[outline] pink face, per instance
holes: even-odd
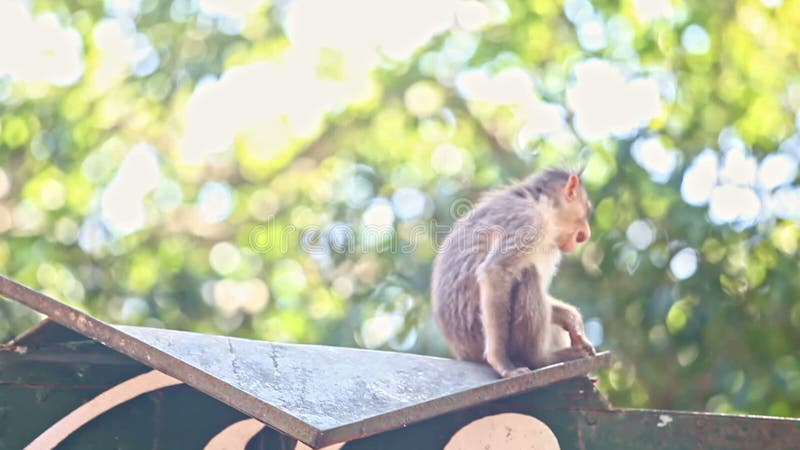
[[[576,174],[571,174],[567,182],[562,190],[563,200],[561,205],[558,209],[557,218],[558,227],[560,231],[559,235],[557,239],[559,248],[563,252],[568,253],[574,251],[578,244],[588,241],[591,235],[591,230],[589,222],[589,215],[592,209],[592,205]]]

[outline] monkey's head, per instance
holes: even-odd
[[[519,187],[532,193],[536,200],[548,199],[552,209],[547,213],[554,227],[556,244],[561,251],[566,253],[574,251],[578,244],[586,242],[591,237],[591,230],[588,219],[592,206],[587,194],[579,178],[579,172],[550,168],[535,174]]]
[[[561,181],[561,187],[554,193],[557,197],[555,203],[555,222],[558,233],[556,237],[557,244],[560,250],[566,253],[574,251],[578,244],[588,241],[591,235],[591,230],[589,222],[589,215],[592,209],[592,205],[577,173],[568,173],[565,181]]]

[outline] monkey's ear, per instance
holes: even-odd
[[[580,181],[577,174],[571,173],[563,189],[563,195],[569,200],[574,200],[578,195],[578,189],[580,185]]]

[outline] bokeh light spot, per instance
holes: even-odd
[[[634,11],[638,19],[644,22],[650,21],[662,18],[669,18],[673,13],[673,8],[670,0],[633,0],[632,4],[633,4]]]
[[[721,168],[720,167],[719,177],[722,182],[742,186],[753,186],[755,182],[757,170],[758,166],[754,157],[746,152],[744,148],[737,146],[730,148],[725,152]]]
[[[230,186],[225,183],[217,182],[208,182],[203,185],[198,194],[197,201],[201,216],[206,223],[217,223],[226,219],[230,214],[233,208],[233,197]]]
[[[574,123],[579,134],[591,140],[604,138],[612,134],[625,136],[661,114],[662,109],[658,82],[651,78],[627,78],[619,68],[604,60],[594,59],[577,64],[574,69],[575,81],[567,90],[567,105],[575,114]]]
[[[462,171],[465,165],[465,160],[467,156],[463,150],[449,143],[445,143],[440,145],[435,149],[431,160],[431,164],[434,170],[445,175],[455,175]]]
[[[758,217],[761,207],[761,201],[752,189],[731,184],[723,184],[713,189],[710,199],[709,216],[712,222],[718,224],[737,222],[747,225],[753,223]]]
[[[212,268],[219,274],[224,276],[230,274],[238,268],[242,260],[241,254],[238,248],[229,242],[219,242],[212,247],[209,253],[209,262]]]
[[[11,181],[6,171],[0,168],[0,199],[6,197],[10,191],[11,187]]]
[[[692,54],[699,55],[707,53],[710,50],[711,42],[709,35],[703,27],[697,24],[691,24],[686,27],[681,35],[681,43],[685,50]]]
[[[626,236],[633,246],[640,250],[644,250],[648,248],[655,238],[655,231],[649,222],[642,220],[636,220],[629,225],[626,231]]]
[[[0,41],[5,44],[0,46],[0,78],[7,75],[16,80],[48,83],[59,86],[68,86],[77,82],[84,72],[83,51],[83,42],[79,33],[73,28],[61,25],[57,16],[51,13],[42,14],[35,17],[31,16],[29,3],[21,0],[5,0],[0,3]]]
[[[684,173],[681,185],[681,194],[683,199],[689,204],[695,206],[700,206],[708,203],[717,181],[718,158],[715,152],[709,149],[705,149],[700,154],[695,157],[690,165]]]
[[[372,349],[379,348],[385,344],[399,332],[404,322],[403,317],[398,314],[392,313],[385,313],[370,318],[364,321],[361,327],[361,336],[364,347]]]
[[[762,189],[771,190],[777,187],[790,183],[795,180],[798,172],[798,161],[795,156],[785,153],[778,153],[768,155],[762,160],[759,166],[757,176],[758,184]]]
[[[402,220],[411,220],[419,217],[424,213],[426,204],[426,197],[420,190],[413,188],[398,188],[392,196],[392,205],[398,218]]]
[[[578,39],[581,46],[589,52],[598,51],[606,47],[607,43],[606,32],[604,23],[598,18],[594,18],[580,22],[578,26]]]
[[[697,271],[698,265],[698,257],[697,253],[694,249],[687,247],[677,252],[672,258],[669,265],[670,270],[675,277],[680,280],[684,280],[689,278]]]
[[[440,109],[443,105],[444,97],[439,87],[434,83],[427,81],[421,81],[414,84],[407,89],[404,96],[405,105],[409,112],[415,116],[420,117],[426,117],[431,115]]]
[[[652,179],[658,183],[664,183],[669,180],[677,165],[678,161],[678,155],[676,151],[666,149],[660,139],[655,137],[637,139],[632,146],[631,151],[633,157],[636,162],[649,173]]]
[[[467,30],[474,31],[479,30],[488,24],[490,17],[490,10],[483,2],[472,0],[463,1],[457,2],[456,11],[455,11],[458,24],[463,28]]]

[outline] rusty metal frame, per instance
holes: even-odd
[[[50,320],[79,333],[139,362],[180,380],[198,390],[264,423],[277,430],[316,448],[339,442],[370,436],[447,413],[527,391],[570,378],[580,376],[611,364],[610,352],[599,353],[596,357],[549,366],[515,378],[501,379],[469,389],[408,406],[328,429],[320,429],[270,404],[258,397],[250,394],[204,371],[202,367],[192,365],[149,344],[120,328],[115,327],[8,278],[0,274],[0,295],[20,303],[47,316]]]

